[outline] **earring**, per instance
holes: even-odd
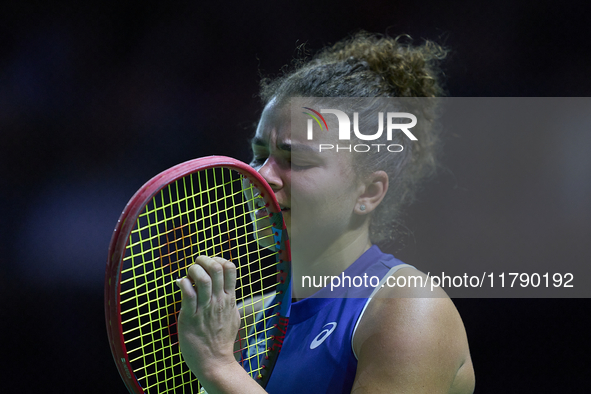
[[[366,210],[366,206],[363,204],[361,204],[359,208],[361,211],[365,211]]]

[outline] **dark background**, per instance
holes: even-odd
[[[9,393],[65,392],[82,393],[126,393],[110,354],[104,323],[102,283],[109,239],[120,212],[135,190],[153,175],[177,163],[202,155],[221,154],[248,160],[248,138],[261,110],[256,94],[260,74],[275,74],[291,59],[300,43],[316,50],[359,29],[394,35],[409,33],[418,43],[424,38],[436,40],[453,50],[444,66],[450,96],[479,97],[589,96],[591,89],[590,7],[585,2],[521,1],[474,2],[347,0],[336,2],[195,2],[185,5],[162,2],[11,2],[0,7],[0,294],[2,298],[1,391]],[[447,134],[444,172],[424,190],[405,220],[409,232],[394,249],[402,259],[421,268],[424,262],[493,260],[555,261],[557,273],[589,261],[591,172],[589,127],[558,135],[542,135],[527,129],[520,135]],[[589,299],[457,299],[456,303],[467,328],[477,379],[476,393],[590,392]]]

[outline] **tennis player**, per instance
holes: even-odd
[[[391,38],[361,33],[323,50],[311,60],[276,80],[263,80],[261,96],[266,104],[252,142],[253,160],[251,164],[270,184],[282,209],[292,243],[292,303],[288,330],[281,352],[266,389],[270,393],[434,393],[463,394],[473,393],[475,378],[465,330],[456,308],[441,288],[432,290],[414,287],[364,286],[345,297],[331,297],[329,287],[318,289],[305,283],[302,278],[377,276],[382,284],[403,277],[426,277],[423,273],[382,252],[377,245],[392,239],[399,212],[411,202],[419,183],[435,171],[438,142],[436,127],[413,128],[417,140],[395,155],[384,149],[378,153],[357,155],[330,150],[318,153],[318,143],[337,144],[336,133],[322,133],[312,141],[292,131],[290,99],[296,97],[441,97],[439,61],[445,56],[445,50],[430,41],[416,47]],[[177,281],[184,297],[179,322],[179,340],[185,361],[209,393],[265,393],[235,360],[232,347],[239,327],[239,311],[235,304],[236,271],[233,264],[220,258],[199,257],[184,279]]]

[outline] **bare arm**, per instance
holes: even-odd
[[[468,394],[474,391],[474,375],[466,335],[462,321],[454,305],[441,288],[434,294],[418,289],[395,289],[383,288],[378,293],[378,297],[371,301],[360,323],[353,341],[355,351],[358,356],[358,367],[352,393],[414,393]],[[418,271],[411,269],[402,269],[396,275],[417,275]]]

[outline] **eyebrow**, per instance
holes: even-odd
[[[289,142],[278,143],[278,149],[281,150],[291,152],[317,152],[314,148],[308,145],[302,144],[293,144]],[[252,145],[266,148],[268,146],[263,139],[256,137],[251,140]]]

